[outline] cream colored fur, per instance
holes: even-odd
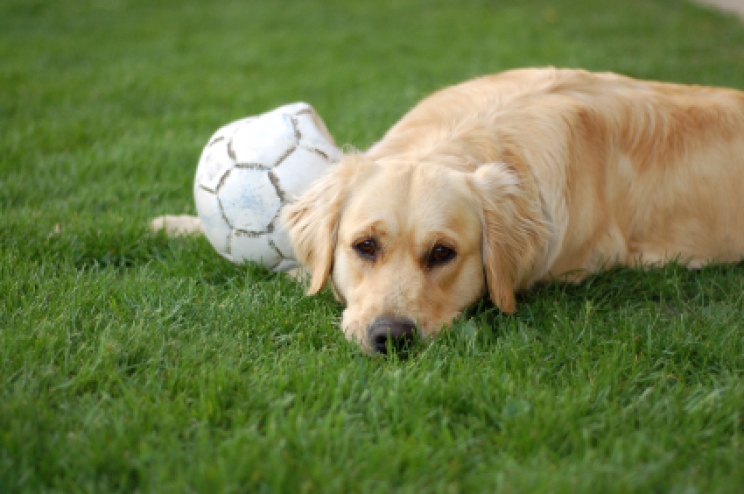
[[[348,337],[368,348],[366,329],[380,317],[414,320],[422,336],[433,335],[487,292],[502,311],[515,311],[514,293],[545,280],[579,281],[588,274],[616,264],[650,266],[676,259],[696,268],[710,262],[738,262],[744,254],[744,93],[735,90],[646,82],[607,73],[599,74],[576,70],[526,69],[485,77],[442,90],[419,103],[365,153],[348,155],[282,215],[299,258],[312,274],[310,294],[318,291],[330,280],[337,297],[347,305],[341,326]],[[451,261],[431,266],[431,250],[440,244],[456,252]],[[357,246],[368,239],[378,247],[373,260],[360,255]]]

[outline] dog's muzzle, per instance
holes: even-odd
[[[371,348],[376,352],[386,354],[392,350],[400,352],[405,350],[413,343],[417,331],[415,323],[407,319],[401,319],[385,317],[377,318],[368,328],[367,334]]]

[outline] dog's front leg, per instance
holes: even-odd
[[[196,216],[186,215],[166,215],[154,218],[151,222],[151,227],[153,231],[158,232],[165,229],[166,234],[171,237],[187,235],[204,232],[200,219]]]

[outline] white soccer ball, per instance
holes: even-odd
[[[256,262],[276,271],[285,271],[298,266],[286,231],[278,225],[279,212],[287,204],[292,202],[331,166],[341,154],[323,122],[312,107],[305,103],[295,103],[280,107],[270,112],[236,121],[221,128],[211,138],[203,151],[197,168],[194,187],[196,207],[206,236],[213,246],[222,256],[236,263]]]

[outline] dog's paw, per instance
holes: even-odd
[[[306,286],[309,285],[310,279],[310,273],[304,267],[300,266],[299,267],[293,268],[285,272],[284,271],[284,275],[291,280],[298,283]]]
[[[151,228],[155,233],[165,229],[166,234],[171,237],[187,235],[204,232],[200,219],[196,216],[184,215],[167,215],[154,218],[151,222]]]

